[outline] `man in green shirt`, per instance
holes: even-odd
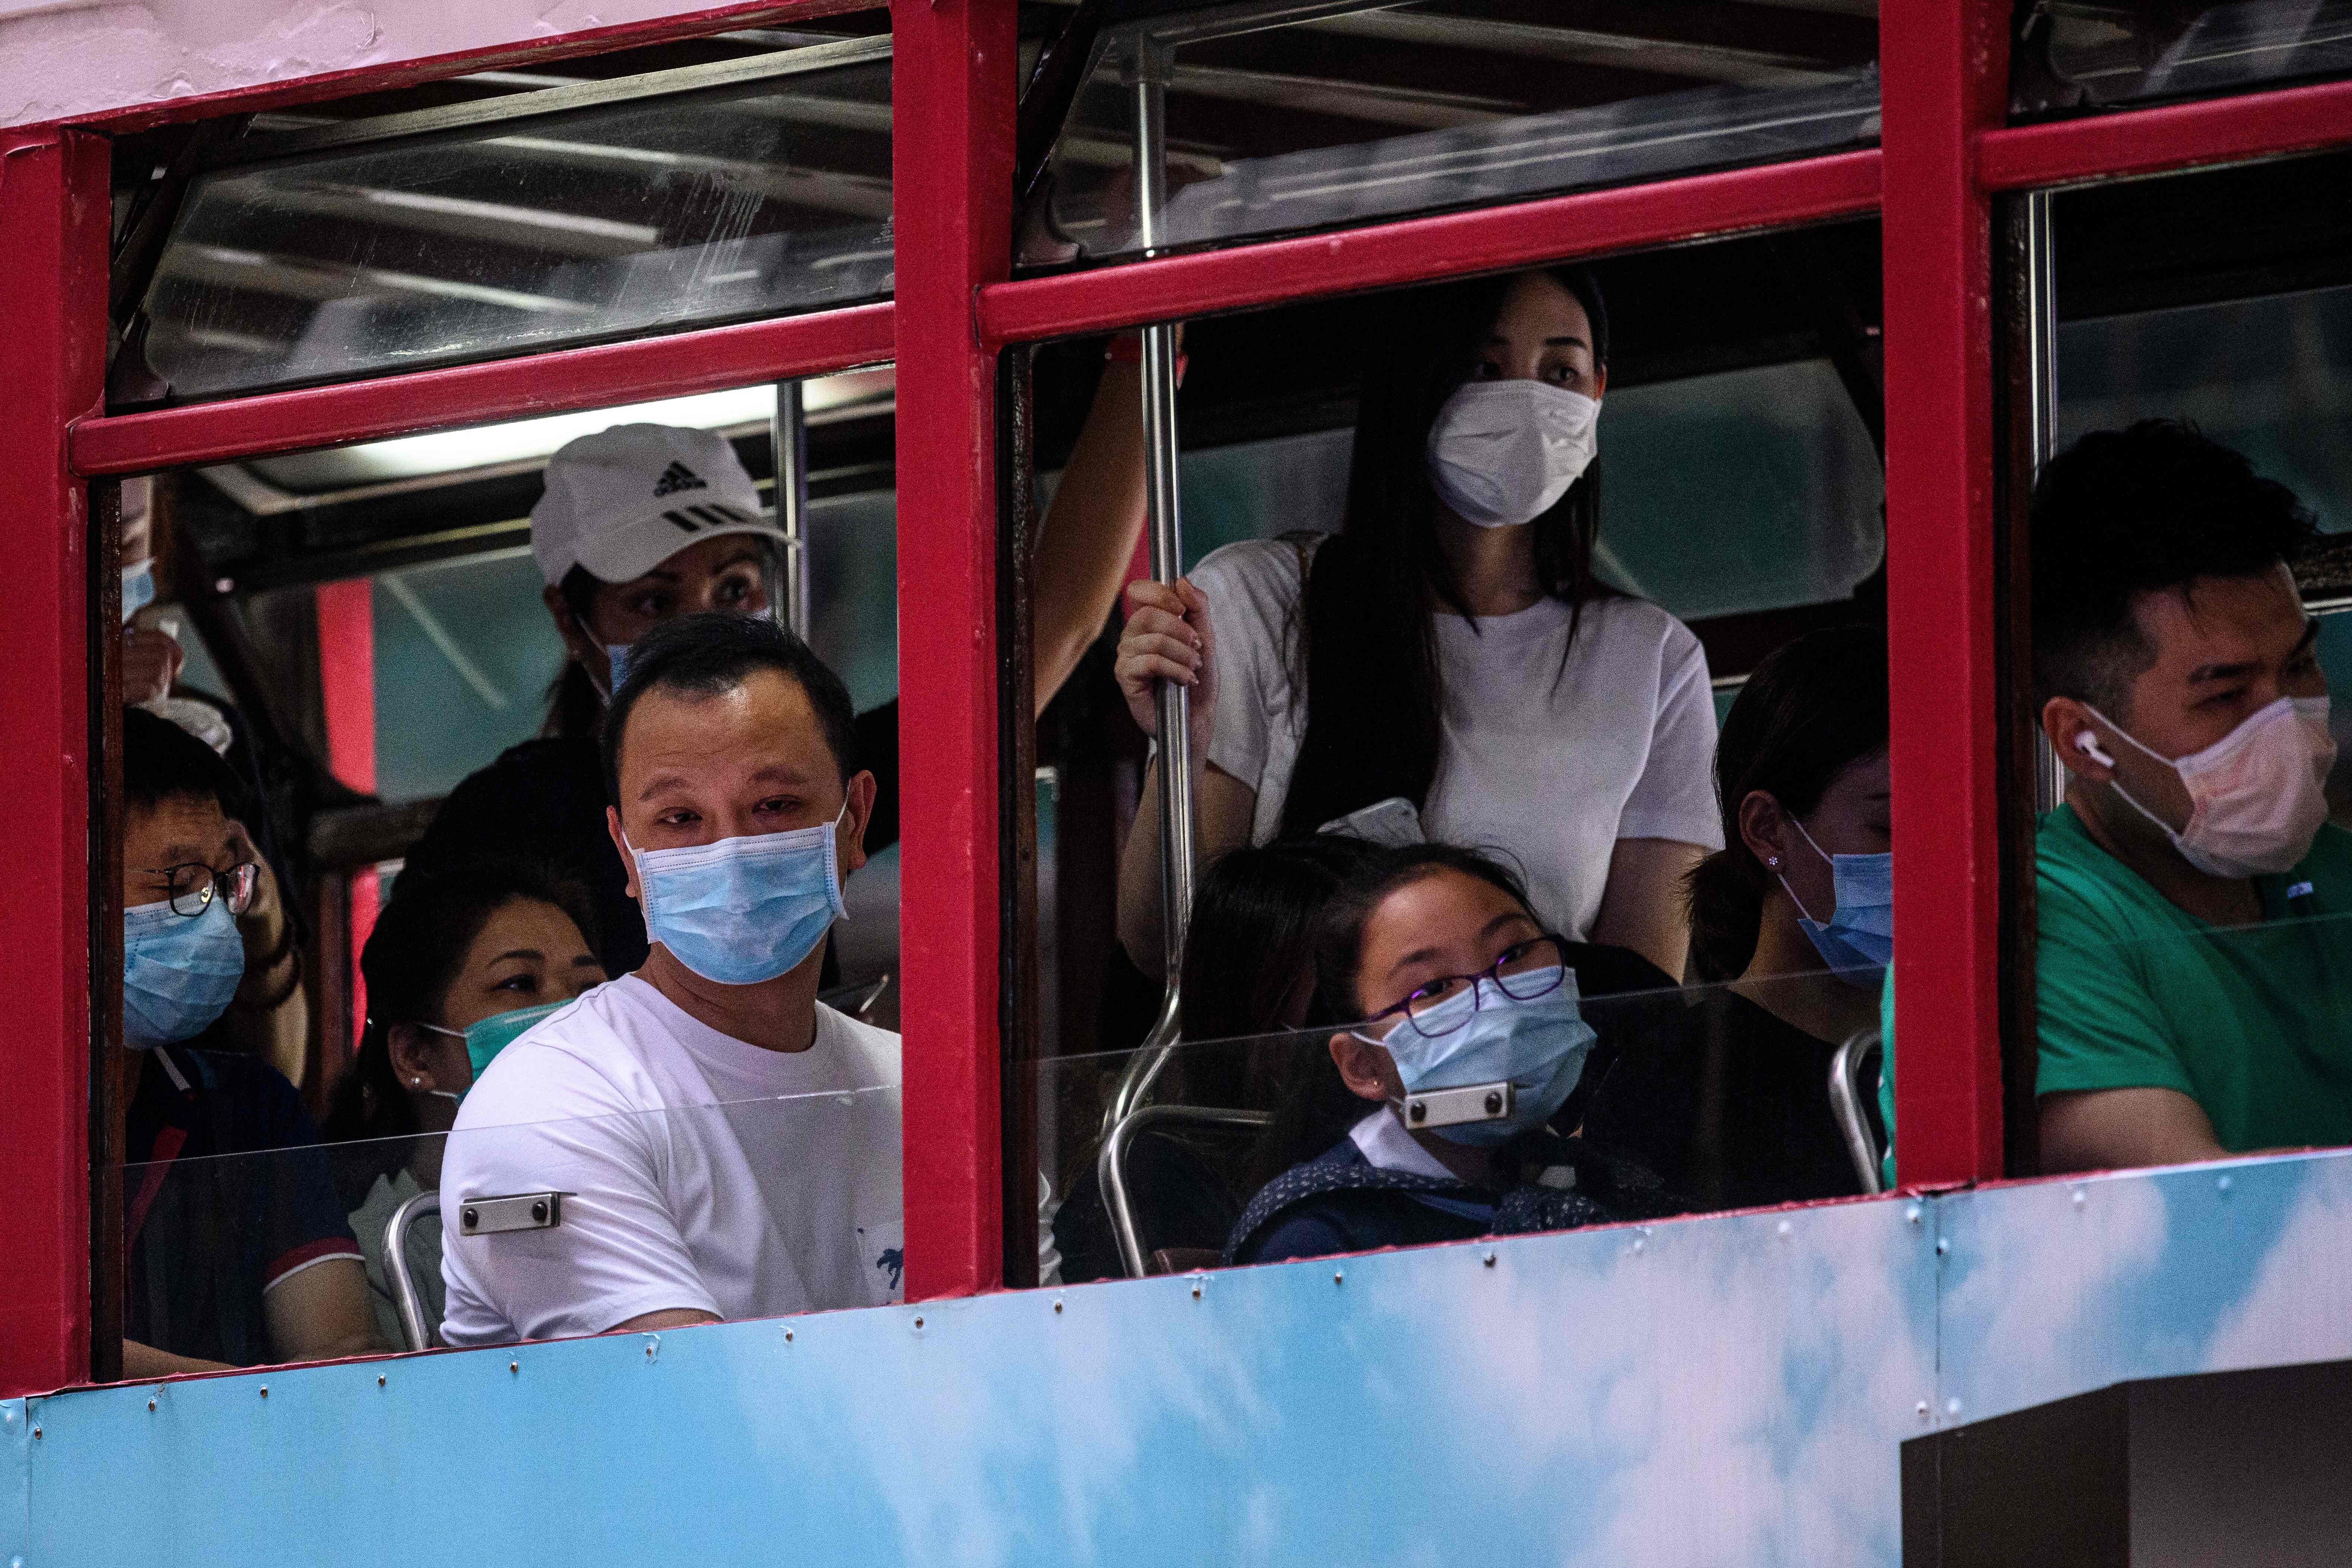
[[[2037,847],[2040,1142],[2044,1172],[2173,1163],[2265,1148],[2352,1142],[2352,835],[2328,822],[2323,784],[2334,757],[2326,684],[2289,563],[2316,533],[2310,515],[2284,487],[2258,478],[2245,459],[2181,423],[2153,421],[2089,436],[2045,467],[2032,504],[2034,663],[2042,731],[2068,773],[2065,804],[2042,820]]]

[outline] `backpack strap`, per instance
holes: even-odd
[[[1318,1161],[1293,1167],[1259,1191],[1235,1226],[1223,1251],[1222,1265],[1231,1267],[1242,1252],[1298,1208],[1339,1192],[1393,1192],[1492,1205],[1497,1194],[1461,1181],[1354,1163],[1327,1163]]]

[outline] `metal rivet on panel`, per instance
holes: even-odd
[[[1946,1414],[1950,1416],[1958,1416],[1962,1407],[1960,1399],[1956,1396],[1948,1399],[1946,1407]]]
[[[1191,1292],[1192,1299],[1199,1300],[1202,1298],[1202,1284],[1196,1279],[1192,1284]]]
[[[1786,1238],[1793,1234],[1793,1226],[1791,1222],[1784,1219],[1778,1224],[1778,1235]]]
[[[2232,1178],[2229,1175],[2225,1174],[2219,1177],[2216,1184],[2217,1191],[2225,1194],[2231,1191],[2232,1184]]]
[[[913,1321],[913,1327],[917,1330],[921,1330],[924,1326],[924,1319],[919,1315]]]
[[[1484,1266],[1491,1268],[1496,1265],[1496,1254],[1491,1250],[1485,1253],[1483,1259]]]
[[[2084,1206],[2086,1202],[2086,1193],[2080,1187],[2074,1189],[2072,1199],[2074,1205],[2079,1208]]]
[[[1344,1280],[1344,1272],[1336,1270],[1333,1277],[1335,1285],[1342,1284]]]
[[[784,1338],[787,1343],[793,1342],[794,1336],[793,1330],[788,1327],[784,1331]]]
[[[1914,1226],[1919,1225],[1922,1220],[1922,1211],[1918,1205],[1914,1205],[1907,1207],[1906,1215],[1906,1222]]]
[[[258,1390],[259,1396],[266,1399],[269,1392],[268,1385],[261,1385]]]
[[[1949,1249],[1949,1238],[1938,1237],[1936,1246],[1936,1250],[1938,1256],[1948,1255]]]
[[[384,1374],[380,1373],[376,1380],[379,1387],[385,1387],[387,1380]]]
[[[1064,1304],[1061,1300],[1057,1300],[1053,1304],[1053,1310],[1055,1314],[1062,1314],[1064,1308]]]
[[[509,1365],[510,1373],[519,1373],[520,1367],[519,1361],[510,1361]]]
[[[33,1436],[37,1439],[43,1437],[43,1430],[40,1426],[36,1426],[33,1430]]]
[[[1924,1399],[1916,1403],[1916,1412],[1918,1418],[1924,1420],[1929,1417],[1930,1412],[1930,1406],[1928,1402]]]

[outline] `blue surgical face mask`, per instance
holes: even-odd
[[[1436,1130],[1438,1136],[1465,1145],[1491,1146],[1548,1121],[1575,1089],[1596,1035],[1580,1017],[1580,999],[1575,972],[1559,968],[1559,988],[1525,1002],[1507,995],[1490,979],[1483,979],[1412,1019],[1401,1019],[1378,1043],[1389,1050],[1407,1094],[1509,1080],[1514,1085],[1513,1110],[1502,1119],[1452,1125]],[[1531,970],[1523,979],[1534,984],[1546,972]]]
[[[174,913],[168,900],[129,908],[124,912],[123,1019],[126,1044],[139,1049],[193,1038],[217,1019],[232,1000],[245,973],[245,949],[226,898],[215,897],[194,918]]]
[[[478,1082],[489,1064],[508,1046],[549,1015],[569,1005],[569,1001],[558,1001],[504,1012],[476,1022],[462,1032],[434,1025],[419,1023],[419,1027],[465,1040],[473,1082]],[[430,1092],[462,1103],[465,1091],[434,1090]]]
[[[660,943],[688,970],[716,984],[738,985],[761,984],[786,973],[806,959],[844,910],[837,868],[835,833],[846,810],[846,802],[833,823],[787,832],[726,838],[704,845],[632,852],[638,870],[640,901],[650,941]]]
[[[1790,820],[1813,852],[1830,864],[1833,875],[1834,906],[1828,921],[1814,921],[1783,876],[1781,884],[1800,910],[1799,925],[1839,978],[1858,988],[1874,990],[1881,984],[1883,972],[1891,963],[1893,941],[1892,853],[1827,856],[1793,816]]]
[[[126,626],[138,612],[153,602],[156,595],[152,557],[121,571],[121,619]]]

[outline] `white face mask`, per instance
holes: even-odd
[[[1599,401],[1576,392],[1532,379],[1465,383],[1443,405],[1430,431],[1425,451],[1429,480],[1441,500],[1464,520],[1484,528],[1527,524],[1559,502],[1596,456]]]
[[[2330,700],[2326,698],[2281,698],[2252,715],[2213,746],[2178,759],[2163,759],[2095,709],[2090,710],[2126,742],[2178,772],[2192,803],[2192,814],[2184,828],[2173,829],[2114,781],[2122,798],[2163,830],[2186,861],[2211,876],[2236,879],[2286,872],[2304,858],[2329,813],[2323,786],[2337,752],[2329,730]],[[2110,768],[2115,762],[2087,730],[2076,739],[2077,749]]]

